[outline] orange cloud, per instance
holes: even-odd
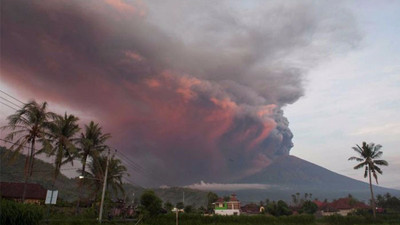
[[[134,14],[136,14],[142,17],[146,15],[147,13],[145,9],[144,4],[140,1],[134,2],[136,6],[136,7],[127,3],[123,0],[105,0],[105,4],[106,2],[107,4],[121,12],[126,12]]]

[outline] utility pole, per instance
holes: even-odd
[[[105,192],[107,184],[108,169],[110,158],[110,149],[108,149],[108,153],[106,167],[105,175],[103,185],[102,195],[100,208],[99,217],[99,219],[98,217],[100,224],[102,221],[103,208]]]
[[[184,210],[183,209],[179,209],[175,207],[172,211],[176,213],[176,225],[179,225],[179,212],[183,212]]]

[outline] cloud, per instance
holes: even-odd
[[[331,13],[331,7],[322,3],[283,3],[279,1],[249,7],[239,4],[231,9],[228,2],[206,4],[200,0],[187,5],[182,2],[164,2],[157,6],[153,3],[146,5],[139,1],[64,0],[55,2],[48,0],[40,1],[6,0],[3,5],[1,27],[2,62],[1,75],[4,80],[18,89],[23,89],[29,96],[69,106],[94,115],[113,136],[112,144],[173,184],[186,184],[202,179],[227,181],[262,170],[277,156],[288,154],[293,145],[289,123],[283,114],[282,107],[298,100],[303,94],[304,76],[310,68],[329,57],[332,48],[344,50],[353,48],[360,38],[353,18],[345,8],[335,7],[335,13]]]
[[[199,182],[201,183],[197,183],[185,186],[187,188],[189,188],[201,190],[220,191],[220,190],[227,191],[250,190],[249,189],[261,190],[265,190],[271,188],[271,185],[263,184],[254,184],[224,183],[206,183],[203,181]]]
[[[398,123],[391,123],[389,124],[384,124],[377,126],[372,126],[361,128],[354,132],[349,135],[353,135],[356,136],[373,135],[377,135],[381,134],[388,135],[393,135],[400,134],[400,124]]]

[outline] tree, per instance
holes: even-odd
[[[81,174],[84,175],[86,170],[86,166],[87,160],[90,157],[92,161],[96,161],[102,151],[103,152],[107,147],[106,143],[105,145],[106,140],[110,138],[111,136],[109,133],[103,134],[102,127],[92,121],[88,124],[90,125],[85,125],[85,132],[81,134],[78,140],[79,149],[78,150],[82,164]],[[80,181],[78,187],[79,191],[79,195],[76,210],[78,214],[79,208],[81,195],[82,191],[82,181]]]
[[[111,136],[109,133],[103,134],[102,127],[92,121],[88,124],[90,125],[85,125],[85,133],[81,133],[81,135],[78,141],[78,143],[80,146],[79,150],[80,152],[80,156],[82,163],[82,174],[84,174],[86,169],[86,164],[88,157],[91,157],[93,161],[93,159],[99,156],[100,153],[104,151],[107,147],[106,143],[105,145],[106,140],[110,138]]]
[[[216,193],[212,192],[208,192],[207,197],[208,201],[207,206],[208,211],[212,210],[213,208],[212,204],[217,201],[219,197],[218,196]]]
[[[173,207],[172,203],[168,201],[164,203],[164,209],[169,213],[172,211]]]
[[[88,165],[89,171],[85,172],[85,181],[89,186],[92,191],[92,197],[95,197],[101,193],[104,181],[107,162],[107,156],[101,156],[91,161]],[[121,162],[121,161],[113,156],[110,159],[108,167],[107,184],[107,191],[110,187],[113,192],[116,196],[119,192],[124,193],[123,183],[122,180],[123,176],[127,174],[126,172],[127,170],[125,166]]]
[[[1,130],[7,129],[12,131],[6,135],[5,139],[12,141],[17,140],[12,144],[10,149],[14,152],[13,158],[17,156],[26,145],[30,146],[29,152],[26,158],[24,169],[25,181],[22,198],[23,202],[25,199],[26,189],[26,185],[30,176],[31,176],[34,163],[35,151],[36,151],[35,146],[37,141],[41,143],[44,150],[46,151],[50,149],[50,146],[46,136],[50,121],[58,116],[54,113],[47,111],[47,103],[45,102],[39,104],[33,100],[24,105],[21,109],[17,110],[16,113],[7,117],[8,125],[2,127]]]
[[[176,208],[180,209],[184,209],[184,203],[183,202],[179,202],[177,203],[176,204]]]
[[[53,180],[53,187],[58,176],[59,175],[61,166],[70,162],[73,166],[73,161],[76,156],[77,151],[74,142],[76,141],[75,136],[80,129],[77,123],[79,119],[73,115],[67,115],[65,112],[64,116],[58,116],[50,125],[50,129],[49,140],[54,144],[50,153],[49,151],[49,156],[55,156],[54,165],[55,163],[55,168]]]
[[[277,202],[273,201],[268,203],[266,207],[266,211],[270,214],[274,216],[291,215],[292,213],[285,201],[280,200]]]
[[[193,206],[191,205],[186,206],[184,208],[184,212],[187,213],[193,213]]]
[[[383,147],[380,144],[376,145],[373,143],[367,144],[364,141],[361,148],[358,144],[356,147],[352,147],[353,150],[358,153],[360,157],[356,157],[354,156],[349,158],[348,160],[354,160],[360,163],[355,166],[354,169],[359,169],[365,167],[364,178],[369,177],[369,182],[371,197],[371,205],[373,212],[374,219],[376,216],[376,210],[374,197],[372,185],[372,181],[371,174],[375,178],[377,185],[378,183],[377,172],[382,175],[382,171],[379,166],[388,166],[388,161],[377,159],[382,156],[383,152],[379,150]]]
[[[304,202],[301,208],[301,212],[304,213],[309,214],[313,214],[317,211],[318,207],[315,203],[309,200],[308,200]]]
[[[147,190],[145,191],[144,191],[140,198],[140,201],[141,205],[146,212],[149,213],[150,216],[154,216],[159,215],[162,209],[162,202],[160,198],[151,190]]]

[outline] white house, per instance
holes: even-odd
[[[223,198],[219,198],[214,204],[214,211],[216,215],[240,215],[240,203],[235,194],[232,194],[229,200],[230,201],[224,201]]]

